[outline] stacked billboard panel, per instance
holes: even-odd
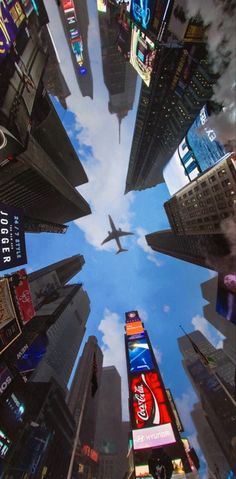
[[[69,32],[71,48],[75,57],[78,66],[78,70],[79,74],[83,76],[87,74],[87,70],[84,64],[83,48],[83,44],[81,35],[78,21],[75,10],[74,1],[72,0],[63,0],[62,4],[65,17],[66,18],[67,28]]]
[[[159,369],[156,362],[148,336],[137,311],[131,311],[126,314],[125,337],[127,364],[129,382],[130,404],[130,413],[131,419],[134,450],[140,450],[150,448],[155,448],[175,443],[176,441],[172,425],[172,419],[170,413],[168,400]]]

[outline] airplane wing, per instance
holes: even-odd
[[[117,234],[118,237],[129,235],[134,235],[134,233],[130,232],[126,232],[121,230],[117,230],[116,234]]]
[[[114,239],[115,239],[114,234],[112,233],[110,233],[103,241],[101,244],[102,245]]]

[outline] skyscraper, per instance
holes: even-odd
[[[49,273],[56,273],[58,279],[60,284],[64,285],[69,282],[72,277],[79,273],[85,263],[83,255],[78,254],[73,256],[69,257],[40,269],[29,274],[28,275],[28,279],[32,289],[34,286],[35,282],[39,282],[41,278],[45,279],[46,275],[49,275]]]
[[[235,383],[235,366],[221,349],[216,349],[204,336],[200,331],[195,331],[189,335],[191,339],[203,355],[211,360],[212,370],[203,361],[201,355],[197,353],[193,347],[188,337],[184,336],[178,339],[179,347],[184,358],[183,363],[184,368],[198,396],[210,427],[218,442],[229,465],[235,473],[236,471],[235,467],[236,461],[235,432],[236,410],[234,397]]]
[[[212,87],[215,81],[215,75],[210,72],[205,50],[203,45],[197,47],[191,43],[183,47],[169,48],[159,45],[157,49],[150,87],[143,84],[140,95],[129,165],[126,182],[126,193],[132,190],[141,190],[163,182],[163,168],[171,157],[201,109],[212,94]]]
[[[204,234],[221,234],[223,229],[223,221],[228,218],[235,219],[236,193],[236,155],[232,154],[220,161],[183,188],[164,204],[167,215],[172,229],[175,234],[185,235]]]
[[[99,402],[96,434],[95,443],[95,449],[98,450],[100,459],[99,462],[98,479],[121,479],[126,471],[126,467],[124,467],[124,457],[122,462],[121,460],[122,440],[123,435],[122,430],[121,392],[121,379],[118,372],[114,366],[109,366],[102,369],[101,385]]]
[[[210,234],[206,235],[202,234],[177,235],[170,229],[167,230],[159,231],[146,235],[146,239],[149,246],[155,251],[204,267],[218,271],[232,265],[232,261],[230,247],[224,235],[222,234]]]
[[[223,349],[225,352],[232,360],[236,365],[236,329],[234,324],[226,319],[216,312],[216,308],[218,285],[218,277],[216,276],[201,284],[202,296],[209,303],[203,306],[203,314],[206,319],[225,337],[223,340]]]

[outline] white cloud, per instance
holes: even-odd
[[[124,324],[117,313],[113,312],[106,308],[104,312],[104,316],[99,325],[97,329],[103,333],[102,340],[102,350],[104,355],[103,366],[110,366],[114,365],[118,371],[121,377],[122,391],[122,415],[124,419],[128,419],[128,383],[126,369],[125,349],[124,342]]]
[[[147,253],[147,259],[152,262],[158,267],[159,267],[163,264],[157,259],[157,255],[147,243],[146,240],[145,235],[149,234],[148,233],[144,228],[140,227],[139,227],[137,228],[136,229],[137,239],[137,243],[140,248],[146,253]]]
[[[199,315],[197,315],[192,318],[192,321],[191,321],[193,325],[195,330],[199,330],[209,341],[211,343],[217,348],[222,348],[223,344],[222,340],[224,337],[221,333],[216,330],[211,325],[205,318]]]
[[[143,322],[147,322],[148,320],[148,314],[146,310],[145,310],[141,307],[138,306],[133,309],[136,310],[137,310],[141,319]]]
[[[176,404],[179,415],[182,422],[185,430],[188,432],[192,431],[195,432],[195,430],[190,413],[192,412],[193,406],[198,400],[197,396],[193,390],[189,388],[188,390],[182,393],[181,397],[175,399]]]
[[[163,312],[167,314],[170,312],[170,306],[168,305],[164,305],[163,308]]]

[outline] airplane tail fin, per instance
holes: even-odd
[[[115,253],[118,254],[119,254],[119,253],[128,251],[128,249],[121,248]]]

